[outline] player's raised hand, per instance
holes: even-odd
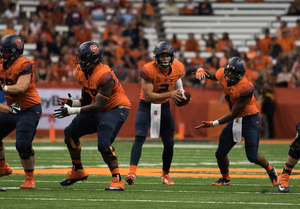
[[[60,119],[71,115],[69,113],[70,106],[69,106],[66,104],[64,104],[64,106],[58,109],[54,110],[55,113],[52,115],[56,116],[54,117]]]
[[[16,102],[12,104],[9,106],[9,113],[14,114],[18,114],[22,113],[22,111],[21,106],[17,103],[19,102]]]
[[[195,129],[199,129],[204,128],[213,127],[213,125],[212,121],[202,121],[202,125],[201,123],[200,125],[195,127]]]
[[[196,72],[196,77],[197,79],[202,81],[205,80],[206,77],[210,77],[209,76],[204,70],[205,69],[199,68]]]
[[[180,102],[183,98],[183,93],[178,89],[171,92],[171,99],[173,99],[174,103]]]
[[[58,98],[57,103],[58,101],[58,104],[63,106],[65,104],[69,105],[71,108],[73,104],[73,99],[70,93],[68,93],[68,97],[70,98]]]

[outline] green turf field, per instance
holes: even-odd
[[[0,178],[0,185],[6,188],[8,192],[0,192],[0,208],[112,208],[116,209],[155,208],[240,208],[258,208],[300,208],[300,179],[291,178],[290,183],[291,192],[287,194],[277,194],[277,187],[272,187],[271,182],[266,175],[262,178],[231,178],[231,186],[212,187],[211,184],[219,178],[187,177],[174,177],[170,174],[176,185],[163,185],[159,177],[138,176],[134,186],[125,185],[125,192],[108,192],[103,190],[112,176],[90,175],[87,181],[79,182],[70,187],[63,187],[58,183],[67,175],[57,175],[39,174],[35,175],[37,190],[21,190],[17,188],[24,182],[24,174],[16,174]],[[193,142],[176,142],[171,172],[173,168],[217,168],[216,160],[214,156],[217,144],[213,143]],[[36,169],[53,168],[70,168],[71,162],[68,152],[63,142],[33,142],[36,154]],[[162,142],[146,142],[144,146],[139,168],[162,168]],[[277,169],[280,174],[284,165],[289,147],[289,145],[271,145],[261,144],[259,150]],[[82,145],[82,161],[84,167],[106,167],[97,149],[97,142],[84,141]],[[229,153],[230,168],[260,168],[247,161],[243,144],[239,144]],[[133,142],[116,141],[114,144],[121,168],[127,168],[129,164],[131,147]],[[4,141],[6,149],[6,160],[13,169],[22,169],[18,154],[14,147],[14,143],[9,143]],[[201,172],[210,174],[219,172]],[[124,179],[127,173],[122,173]],[[300,175],[294,171],[293,175]],[[300,169],[298,165],[294,169]]]

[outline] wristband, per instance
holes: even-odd
[[[81,103],[80,100],[73,100],[72,103],[72,107],[81,107]]]
[[[76,114],[80,114],[81,108],[79,107],[80,108],[76,107],[78,108],[71,108],[73,107],[69,108],[68,112],[70,116],[71,115]]]
[[[9,91],[8,90],[7,86],[6,85],[2,87],[2,91],[5,92]]]
[[[212,127],[214,127],[220,125],[219,121],[217,120],[216,120],[212,122]]]

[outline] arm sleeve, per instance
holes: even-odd
[[[175,90],[179,89],[182,93],[184,91],[182,81],[180,77],[175,83]]]
[[[29,62],[26,62],[22,64],[20,68],[19,76],[23,75],[30,74],[33,72],[33,64]]]

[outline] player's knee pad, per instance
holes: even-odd
[[[217,159],[222,159],[226,157],[226,155],[225,155],[220,152],[216,151],[215,156]]]
[[[4,145],[2,141],[0,141],[0,151],[4,150]]]
[[[145,143],[146,137],[141,136],[137,136],[136,135],[135,140],[137,143],[142,143],[143,145],[144,141]]]
[[[297,131],[297,134],[294,140],[290,146],[290,150],[291,149],[297,153],[300,153],[300,135]]]
[[[257,157],[252,156],[248,155],[250,156],[247,155],[247,158],[249,162],[254,163],[257,159]]]
[[[18,150],[20,158],[26,160],[26,159],[30,159],[30,157],[35,155],[34,149],[32,148],[27,148],[29,149],[22,150]]]
[[[291,147],[288,154],[288,155],[294,159],[300,159],[300,152],[298,152],[294,151]]]
[[[75,150],[79,150],[81,149],[81,145],[79,141],[79,139],[74,139],[70,137],[66,136],[64,141],[68,148],[68,149]]]
[[[111,146],[109,147],[108,147],[104,149],[100,150],[100,152],[102,156],[104,161],[107,163],[112,162],[110,161],[118,159],[117,154],[116,156],[115,149]]]

